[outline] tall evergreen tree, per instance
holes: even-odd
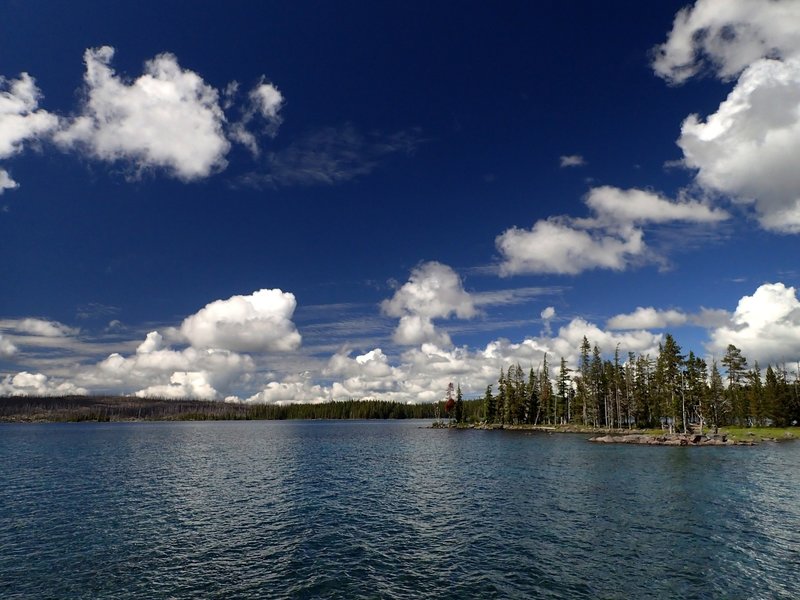
[[[728,395],[735,418],[739,425],[744,426],[747,420],[747,413],[749,412],[746,400],[740,392],[741,383],[745,376],[747,365],[747,359],[741,354],[741,350],[732,344],[729,344],[723,357],[720,362],[727,369]]]
[[[667,333],[663,343],[660,348],[659,356],[656,363],[656,378],[658,387],[661,410],[661,417],[669,418],[670,432],[672,433],[677,422],[677,416],[682,412],[683,392],[681,367],[685,358],[681,355],[681,349],[671,334]]]
[[[765,417],[764,404],[764,388],[762,383],[759,364],[755,361],[753,367],[747,374],[748,386],[747,394],[748,408],[748,414],[747,419],[751,425],[760,426],[764,424]]]
[[[567,367],[567,363],[565,359],[561,357],[559,372],[557,383],[557,394],[558,404],[554,413],[554,418],[557,422],[563,418],[565,422],[569,422],[571,418],[570,405],[570,400],[571,382],[569,373],[572,371]]]
[[[459,384],[456,391],[456,396],[454,410],[454,418],[456,423],[460,423],[464,422],[464,405],[462,393],[461,389]]]
[[[723,381],[715,360],[712,363],[712,368],[710,376],[708,395],[709,402],[714,423],[714,429],[716,434],[726,411],[726,402]]]
[[[538,383],[533,367],[531,367],[529,373],[528,382],[526,390],[527,396],[526,422],[534,425],[538,423],[540,409]]]
[[[547,360],[547,353],[545,353],[543,359],[539,381],[540,390],[539,397],[543,412],[546,414],[547,422],[550,423],[551,419],[550,407],[553,395],[552,384],[550,379],[549,368]]]
[[[487,385],[487,386],[484,398],[484,403],[485,419],[488,424],[494,423],[496,419],[496,408],[495,399],[492,393],[492,385]]]

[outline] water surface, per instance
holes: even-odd
[[[487,431],[445,431],[426,429],[421,421],[235,422],[0,425],[0,598],[422,598],[666,598],[797,598],[800,585],[800,443],[768,444],[756,447],[686,448],[590,444],[580,435]]]

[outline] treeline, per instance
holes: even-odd
[[[86,421],[183,420],[326,419],[382,419],[435,418],[436,406],[432,404],[410,405],[386,401],[354,400],[316,404],[258,405],[191,400],[177,400],[161,398],[142,398],[110,396],[25,397],[0,397],[0,421],[11,422],[34,421],[73,422]]]
[[[500,371],[496,392],[488,385],[482,403],[482,410],[468,415],[466,408],[453,417],[460,421],[485,421],[489,423],[546,425],[571,424],[609,428],[644,428],[663,427],[684,432],[694,425],[719,427],[725,425],[754,426],[787,426],[800,422],[800,383],[797,372],[791,381],[785,365],[768,365],[762,379],[762,367],[756,362],[750,367],[739,349],[730,344],[718,365],[715,360],[710,365],[691,351],[685,356],[673,336],[667,333],[655,356],[628,353],[624,361],[617,346],[613,359],[603,359],[599,348],[584,337],[579,352],[579,363],[575,370],[569,368],[563,357],[556,368],[551,367],[546,354],[540,366],[525,373],[519,364]]]

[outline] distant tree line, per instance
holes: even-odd
[[[68,422],[91,421],[175,420],[326,419],[382,419],[435,418],[437,408],[436,404],[425,404],[411,405],[388,401],[354,400],[309,404],[268,405],[262,404],[226,403],[209,401],[103,396],[27,397],[0,397],[0,421],[10,422],[31,421],[47,421]]]
[[[730,344],[720,362],[724,370],[724,378],[717,361],[712,361],[710,369],[706,361],[691,352],[684,354],[672,335],[667,334],[655,357],[630,353],[623,362],[617,346],[613,359],[603,359],[599,348],[584,337],[580,348],[577,369],[570,369],[563,357],[553,373],[546,354],[537,369],[531,367],[526,375],[519,364],[500,371],[496,391],[489,385],[481,402],[462,407],[453,417],[458,421],[485,421],[489,423],[546,425],[569,424],[609,428],[644,428],[662,427],[685,432],[692,424],[717,427],[726,425],[757,426],[769,425],[786,426],[800,422],[800,383],[797,372],[791,381],[785,365],[767,366],[764,377],[757,361],[750,367],[738,347]]]

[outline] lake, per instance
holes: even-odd
[[[800,442],[749,447],[689,448],[591,444],[581,435],[520,432],[433,430],[421,421],[262,421],[15,425],[0,425],[0,598],[798,598],[800,590]]]

